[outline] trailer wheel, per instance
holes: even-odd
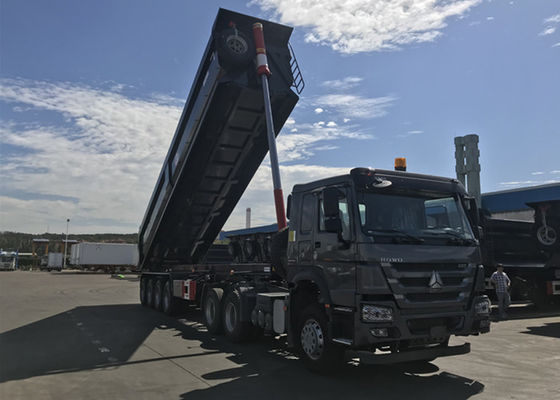
[[[141,278],[140,283],[140,288],[139,292],[140,301],[141,305],[146,306],[147,304],[147,300],[146,285],[147,279],[145,278]]]
[[[149,308],[154,306],[154,279],[149,279],[148,277],[146,285],[146,304]]]
[[[203,303],[203,316],[205,325],[208,331],[213,334],[217,334],[222,332],[222,304],[223,290],[220,288],[209,288],[206,292],[205,297]]]
[[[252,325],[249,321],[240,321],[241,313],[241,300],[240,293],[236,290],[229,292],[223,303],[223,310],[222,314],[223,320],[223,326],[226,337],[233,343],[244,341],[251,337]]]
[[[228,69],[241,69],[246,67],[253,61],[255,52],[255,47],[251,39],[241,32],[234,28],[230,28],[221,32],[216,38],[216,48],[222,65]]]
[[[298,336],[298,345],[301,357],[306,367],[313,371],[324,372],[331,371],[343,365],[344,355],[344,349],[332,342],[328,332],[327,316],[319,304],[316,303],[308,306],[302,313],[299,319]]]
[[[154,309],[159,310],[163,309],[162,308],[162,284],[161,280],[157,279],[154,285],[154,291],[153,295],[154,299],[153,303]]]
[[[548,225],[546,227],[543,225],[541,225],[536,228],[535,233],[539,246],[544,249],[549,249],[553,247],[559,243],[557,230],[555,227]]]
[[[174,298],[172,293],[171,284],[169,280],[167,280],[163,287],[162,296],[162,311],[168,315],[172,315],[176,313],[177,309],[178,301]]]

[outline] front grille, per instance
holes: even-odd
[[[460,263],[392,263],[383,265],[383,269],[398,305],[404,309],[408,308],[445,307],[461,307],[467,305],[473,285],[476,266],[472,264]]]

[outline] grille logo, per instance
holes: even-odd
[[[432,289],[441,289],[443,286],[443,282],[439,274],[439,273],[434,270],[432,273],[429,283],[429,287]]]

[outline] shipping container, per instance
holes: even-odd
[[[133,244],[111,243],[100,243],[82,242],[72,246],[70,264],[74,266],[136,266],[138,262],[138,250],[137,245]]]

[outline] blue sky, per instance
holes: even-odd
[[[277,142],[285,194],[295,184],[347,171],[356,166],[391,169],[395,157],[407,157],[409,171],[454,177],[454,137],[474,133],[480,136],[482,192],[560,181],[560,2],[551,0],[500,1],[468,0],[343,0],[299,1],[292,0],[214,1],[55,1],[1,0],[0,5],[0,176],[0,229],[39,233],[64,231],[66,218],[71,218],[70,233],[137,231],[197,68],[219,6],[295,26],[291,41],[307,84],[300,101]],[[253,225],[275,222],[269,169],[265,161],[228,222],[225,229],[243,228],[246,206],[253,209]]]

